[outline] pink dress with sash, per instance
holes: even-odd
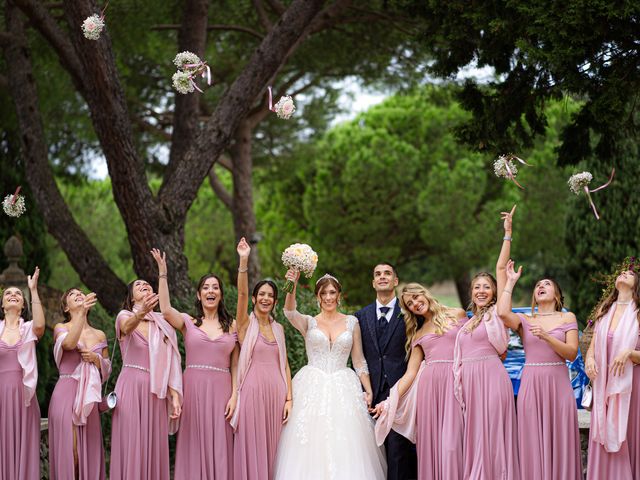
[[[55,335],[54,358],[59,370],[59,377],[51,397],[48,416],[49,454],[49,479],[54,480],[74,480],[75,471],[74,458],[74,436],[76,446],[78,465],[78,480],[96,480],[105,478],[105,467],[103,443],[99,411],[96,403],[101,401],[101,383],[107,380],[110,373],[110,364],[108,359],[103,359],[100,373],[94,364],[83,361],[78,349],[70,350],[62,350],[62,342],[68,333],[62,330],[56,330]],[[101,356],[103,349],[107,346],[106,342],[100,342],[90,350]],[[84,348],[79,342],[78,348]]]
[[[37,399],[34,395],[37,381],[37,367],[35,361],[35,343],[37,339],[32,331],[32,321],[26,322],[20,319],[21,338],[15,345],[9,345],[0,339],[0,480],[40,480],[40,457],[39,453],[40,437],[40,411]],[[4,328],[4,321],[0,321],[0,337]]]
[[[529,317],[522,317],[523,342],[526,358],[517,401],[518,421],[518,444],[520,453],[521,480],[576,480],[582,478],[581,448],[577,417],[577,408],[565,361],[544,341],[531,334],[529,330]],[[568,331],[578,329],[576,322],[571,322],[557,327],[550,331],[550,335],[564,342]]]
[[[177,442],[175,472],[175,480],[227,480],[233,478],[233,431],[224,414],[225,409],[232,392],[230,365],[230,356],[237,342],[237,334],[224,333],[213,340],[188,317],[185,321],[185,335],[186,367],[183,378],[184,382],[184,402]]]

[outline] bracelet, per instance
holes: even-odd
[[[41,302],[39,301],[31,300],[31,303],[34,304],[41,304]]]
[[[238,273],[246,273],[248,271],[248,267],[246,267],[243,269],[239,267],[238,269]]]
[[[167,278],[167,273],[163,273],[165,274],[159,274],[158,277],[161,278]]]
[[[503,289],[503,292],[510,294],[512,294],[512,291],[507,289]]]
[[[505,235],[503,238],[504,241],[512,241],[512,237],[509,235]]]

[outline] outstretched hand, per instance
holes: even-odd
[[[240,258],[248,258],[250,254],[251,250],[251,248],[249,244],[244,237],[242,237],[239,242],[237,246],[237,251]]]
[[[501,212],[501,219],[504,220],[504,232],[510,234],[512,231],[512,221],[517,205],[514,205],[510,212]]]
[[[519,279],[522,273],[522,266],[519,266],[518,270],[516,272],[515,269],[515,263],[514,261],[510,259],[507,263],[506,270],[507,276],[507,280],[511,281],[515,284]]]
[[[151,249],[151,253],[156,262],[158,267],[158,271],[159,275],[167,275],[166,253],[161,251],[156,248]]]
[[[37,289],[38,281],[40,272],[39,267],[36,266],[33,275],[28,275],[27,280],[29,290],[33,291]]]
[[[148,295],[143,299],[141,310],[142,318],[148,313],[152,311],[157,305],[159,301],[159,297],[158,294],[153,293]]]
[[[89,313],[88,312],[97,302],[97,296],[95,293],[91,292],[85,296],[83,304],[83,308],[85,313]]]
[[[292,269],[288,269],[285,275],[285,279],[297,284],[298,280],[300,276],[300,272],[298,270]]]

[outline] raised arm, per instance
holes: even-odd
[[[361,332],[359,325],[360,324],[356,322],[353,329],[353,342],[352,346],[351,357],[355,372],[358,376],[365,391],[365,397],[368,408],[370,407],[373,400],[372,390],[368,366],[364,354],[362,345]]]
[[[506,282],[503,287],[502,294],[498,296],[497,309],[497,314],[505,325],[516,332],[521,325],[521,320],[519,316],[512,312],[512,293],[515,286],[522,273],[522,266],[520,266],[517,272],[513,269],[515,264],[512,260],[508,260],[506,267]]]
[[[72,318],[71,324],[71,328],[67,329],[68,333],[62,343],[62,348],[65,350],[74,350],[77,346],[85,323]],[[86,318],[90,309],[96,304],[97,298],[95,293],[90,293],[85,296],[81,311],[77,314],[82,315]]]
[[[284,306],[284,315],[294,327],[303,335],[305,335],[308,328],[308,322],[306,317],[298,312],[296,308],[296,298],[297,284],[300,274],[301,273],[293,269],[289,269],[284,277],[294,283],[293,291],[286,295]]]
[[[127,312],[121,316],[120,329],[121,334],[128,335],[137,327],[140,322],[146,315],[148,313],[153,310],[158,303],[159,299],[158,294],[150,294],[145,297],[141,309],[137,312]]]
[[[151,253],[158,267],[158,275],[159,279],[158,294],[160,309],[163,316],[171,325],[175,329],[182,331],[185,327],[183,314],[171,306],[167,275],[166,253],[156,248],[152,248]]]
[[[511,250],[512,226],[512,221],[517,205],[515,204],[510,212],[501,212],[501,217],[504,222],[504,235],[501,250],[497,261],[496,268],[497,292],[498,298],[500,297],[504,288],[506,281],[506,269],[507,263],[510,258]]]
[[[45,315],[37,289],[39,276],[39,267],[36,267],[32,276],[28,276],[27,281],[30,292],[32,311],[32,317],[33,321],[32,328],[34,334],[35,334],[39,340],[45,332]]]
[[[237,250],[239,257],[239,263],[237,279],[237,299],[236,320],[237,332],[239,341],[242,345],[248,326],[249,320],[248,313],[249,297],[248,274],[248,261],[251,249],[243,236],[237,246]]]

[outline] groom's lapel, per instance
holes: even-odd
[[[377,336],[377,332],[376,325],[377,321],[376,308],[376,302],[368,306],[365,313],[367,322],[367,328],[369,335],[371,343],[375,348],[379,355],[381,349],[380,349]]]
[[[396,330],[400,324],[404,324],[403,317],[399,306],[399,302],[397,300],[395,306],[393,313],[392,318],[385,332],[385,336],[381,341],[381,345],[380,350],[383,351],[385,350],[390,340],[393,336]]]

